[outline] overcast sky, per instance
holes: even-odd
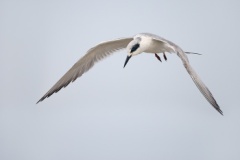
[[[21,0],[0,0],[0,105],[0,160],[7,160],[123,160],[157,160],[161,159],[168,160],[178,159],[193,160],[240,160],[240,154],[240,71],[239,41],[240,31],[240,2],[236,0],[203,0],[199,1],[181,0],[175,0],[164,1],[158,0],[136,1],[94,1],[44,0],[40,1]],[[203,55],[188,55],[190,63],[211,91],[222,109],[224,116],[220,115],[206,100],[201,94],[184,68],[180,59],[175,54],[167,55],[169,61],[160,63],[152,54],[142,54],[132,58],[123,70],[123,65],[127,54],[125,50],[117,53],[96,64],[92,69],[67,87],[36,105],[36,103],[69,68],[92,47],[100,42],[122,37],[128,37],[143,32],[148,32],[156,34],[172,41],[187,51],[202,53]]]

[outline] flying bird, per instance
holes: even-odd
[[[86,54],[75,63],[62,77],[41,99],[37,103],[42,101],[46,98],[51,96],[52,94],[57,92],[64,87],[65,87],[71,82],[75,81],[79,77],[86,72],[91,68],[92,68],[95,63],[112,54],[122,49],[127,49],[127,57],[125,61],[124,66],[129,62],[130,58],[134,56],[144,52],[146,53],[150,53],[154,54],[156,58],[160,61],[162,61],[158,54],[162,53],[165,60],[167,60],[166,53],[174,53],[178,55],[187,71],[197,87],[210,104],[221,114],[224,115],[212,94],[191,66],[189,62],[188,58],[186,54],[198,54],[196,53],[188,52],[184,52],[180,47],[172,42],[161,37],[153,34],[147,33],[140,33],[133,37],[116,39],[114,40],[102,42],[88,50]]]

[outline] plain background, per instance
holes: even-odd
[[[0,160],[69,160],[118,160],[122,159],[131,160],[163,159],[168,160],[176,159],[193,160],[227,160],[240,160],[240,104],[239,100],[240,78],[239,33],[240,23],[240,3],[236,0],[202,0],[196,1],[184,0],[180,1],[176,0],[163,1],[159,0],[137,1],[95,1],[43,0],[39,1],[23,0],[0,0],[0,130]],[[204,55],[188,55],[191,64],[211,91],[224,113],[224,117],[215,111],[198,90],[185,70],[180,59],[174,54],[167,54],[168,61],[161,63],[152,54],[142,54],[131,59],[124,70],[123,65],[127,54],[125,50],[117,53],[98,63],[87,73],[56,94],[36,105],[36,103],[69,68],[93,46],[100,42],[117,38],[131,36],[142,32],[150,32],[161,36],[172,41],[180,46],[186,51],[202,53]]]

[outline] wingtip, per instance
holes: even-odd
[[[42,97],[41,99],[36,102],[36,104],[37,104],[45,99],[47,97]]]
[[[224,116],[223,112],[221,110],[220,114],[223,116]]]
[[[41,98],[40,100],[35,103],[37,104],[42,101]]]
[[[224,116],[223,113],[223,111],[219,108],[215,109],[223,116]]]

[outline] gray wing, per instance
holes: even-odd
[[[180,58],[182,61],[184,66],[189,74],[193,80],[195,84],[200,91],[208,101],[219,113],[223,115],[223,113],[220,108],[213,96],[212,94],[207,87],[200,78],[191,66],[187,57],[187,56],[183,50],[178,46],[172,42],[165,39],[161,37],[155,35],[151,35],[151,33],[149,36],[153,37],[154,40],[158,41],[162,45],[164,44],[169,51],[172,52],[177,53],[177,54]]]
[[[184,52],[178,52],[177,55],[181,58],[186,69],[189,74],[200,91],[208,101],[219,113],[223,115],[223,113],[216,101],[209,89],[207,87],[200,78],[191,66],[189,62],[188,61],[186,62],[182,59]]]
[[[38,103],[42,101],[46,98],[51,96],[52,94],[57,92],[64,87],[65,87],[71,82],[75,81],[78,77],[82,76],[82,74],[86,72],[91,68],[92,68],[95,63],[100,60],[110,55],[116,51],[126,48],[128,44],[133,38],[123,38],[119,39],[111,41],[103,42],[90,49],[87,53],[70,68],[67,73],[65,73],[59,81],[36,103]]]

